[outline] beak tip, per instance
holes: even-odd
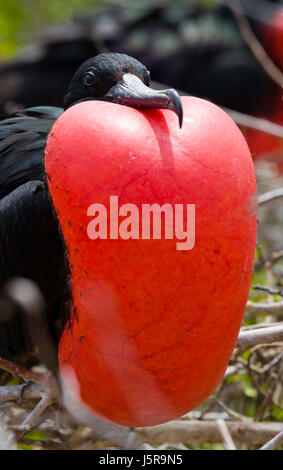
[[[181,99],[179,93],[174,89],[169,89],[165,91],[167,92],[166,93],[169,98],[168,109],[170,109],[175,112],[175,113],[178,117],[179,123],[179,127],[182,128],[183,120],[183,108]]]

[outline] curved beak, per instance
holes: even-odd
[[[168,109],[174,111],[178,117],[180,129],[182,127],[183,115],[183,110],[180,96],[175,89],[155,90],[146,86],[135,74],[127,73],[123,75],[123,80],[111,88],[104,97],[109,101],[131,107],[142,109]]]

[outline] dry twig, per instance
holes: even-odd
[[[31,384],[27,388],[25,383],[24,385],[20,385],[0,386],[0,404],[15,401],[22,401],[23,399],[28,400],[33,399],[37,399],[41,398],[44,388],[41,387],[35,384]]]
[[[278,326],[272,327],[274,326],[268,326],[265,328],[256,329],[249,331],[241,331],[238,338],[236,346],[241,350],[249,348],[258,344],[267,344],[274,343],[279,341],[283,341],[283,324]]]
[[[283,188],[277,188],[260,195],[258,199],[258,203],[261,205],[275,200],[283,197]]]
[[[263,314],[278,315],[283,313],[283,301],[277,302],[265,303],[267,302],[256,302],[248,301],[246,307],[246,314],[251,315],[261,315]]]
[[[223,107],[223,110],[229,114],[234,121],[240,126],[246,127],[257,130],[272,135],[276,137],[283,138],[283,126],[272,122],[265,119],[253,116]]]
[[[272,288],[268,286],[253,285],[255,286],[251,287],[255,290],[259,290],[267,293],[271,295],[278,295],[282,297],[283,297],[283,289],[276,288]]]
[[[52,404],[54,400],[54,396],[50,390],[46,390],[46,391],[42,393],[42,398],[36,406],[32,411],[26,418],[23,423],[19,426],[17,431],[9,436],[7,443],[7,449],[11,448],[16,442],[28,432],[29,432],[36,426],[38,419],[46,409],[48,407]]]
[[[275,450],[283,445],[283,430],[280,432],[273,438],[260,448],[260,450]]]
[[[159,444],[166,442],[172,444],[181,442],[186,443],[198,444],[203,443],[217,443],[222,442],[222,436],[215,421],[205,421],[191,420],[187,421],[181,420],[176,420],[162,425],[145,428],[140,428],[138,432],[146,441],[152,444]],[[269,440],[275,437],[279,432],[283,431],[283,423],[274,422],[254,423],[252,421],[234,422],[227,421],[227,427],[233,440],[238,443],[243,443],[249,446],[256,446],[265,444]]]
[[[220,419],[215,421],[217,422],[216,423],[222,436],[223,440],[224,447],[228,450],[236,450],[236,447],[234,442],[232,438],[228,428],[227,425],[224,420]]]
[[[254,55],[262,66],[265,71],[276,84],[280,87],[282,87],[283,81],[283,74],[273,62],[268,55],[262,45],[253,32],[247,19],[245,16],[241,6],[237,0],[228,0],[228,3],[233,14],[234,15],[240,29],[242,36],[250,48]]]
[[[40,374],[24,368],[0,357],[0,369],[4,370],[12,375],[17,378],[19,377],[27,381],[33,382],[44,387],[51,387],[52,378],[52,374],[48,371],[46,373]]]

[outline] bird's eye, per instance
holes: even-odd
[[[84,84],[88,87],[94,85],[97,81],[97,79],[95,75],[92,71],[90,71],[86,73],[84,77]]]

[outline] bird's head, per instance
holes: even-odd
[[[173,89],[157,90],[150,88],[150,73],[145,66],[135,59],[125,54],[115,53],[103,53],[87,60],[81,65],[74,75],[70,83],[69,88],[64,100],[64,105],[65,109],[79,102],[89,100],[101,100],[119,104],[140,109],[168,109],[173,111],[178,115],[180,128],[182,124],[183,112],[181,101],[178,93]]]

